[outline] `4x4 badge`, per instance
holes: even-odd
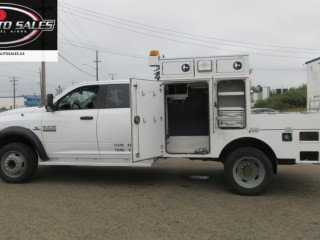
[[[56,126],[43,126],[43,132],[56,132]]]

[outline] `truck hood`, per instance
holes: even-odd
[[[2,117],[14,115],[25,114],[31,114],[35,112],[40,112],[44,111],[44,107],[30,107],[26,108],[23,108],[15,109],[7,111],[0,113],[0,118]]]

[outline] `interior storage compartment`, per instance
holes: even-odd
[[[226,80],[218,82],[217,95],[218,93],[218,123],[219,127],[223,129],[234,128],[245,128],[245,82],[242,80]]]
[[[165,86],[167,119],[166,120],[166,138],[167,140],[166,149],[168,153],[176,154],[180,153],[199,154],[205,154],[209,153],[209,100],[208,85],[205,81],[200,83],[184,83],[168,84]]]

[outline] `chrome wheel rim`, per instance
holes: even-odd
[[[2,162],[1,166],[3,171],[7,176],[12,177],[20,177],[25,172],[26,166],[26,161],[24,157],[20,152],[15,151],[11,151],[4,154],[4,155],[1,162]]]
[[[265,178],[265,169],[262,163],[257,159],[253,157],[245,157],[240,159],[234,164],[233,171],[233,175],[236,182],[236,183],[242,187],[247,188],[253,188],[257,187],[262,183]]]

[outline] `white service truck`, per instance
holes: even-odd
[[[49,94],[46,108],[29,108],[12,110],[0,114],[0,176],[5,182],[16,183],[28,181],[36,171],[38,165],[129,166],[150,166],[159,158],[179,157],[223,162],[226,179],[235,192],[246,195],[254,195],[263,192],[270,184],[279,164],[319,163],[319,145],[320,115],[316,113],[285,113],[251,114],[251,85],[248,55],[183,58],[162,58],[157,51],[151,51],[148,65],[156,67],[156,80],[133,79],[122,81],[112,81],[83,83],[71,88],[53,100],[53,96]]]

